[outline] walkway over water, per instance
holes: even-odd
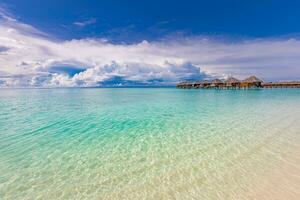
[[[300,81],[280,82],[273,82],[265,83],[261,80],[254,76],[250,76],[250,77],[242,81],[239,80],[232,77],[224,81],[223,81],[219,79],[215,79],[210,81],[209,80],[195,81],[191,81],[181,82],[176,85],[177,88],[190,89],[190,88],[201,89],[235,89],[264,88],[300,88]]]

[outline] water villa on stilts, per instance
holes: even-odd
[[[214,79],[213,81],[212,79],[212,83],[211,81],[210,87],[219,88],[223,88],[224,86],[224,82],[222,80],[218,79]]]
[[[240,88],[261,88],[262,86],[263,81],[258,78],[254,76],[251,76],[242,81],[240,86],[242,87]]]
[[[248,89],[269,88],[300,88],[300,81],[282,82],[271,82],[265,83],[260,79],[255,76],[251,76],[241,81],[233,77],[231,77],[225,80],[216,79],[212,80],[190,81],[181,82],[176,85],[177,88],[190,89],[194,88],[195,89]]]
[[[232,77],[228,78],[225,82],[225,89],[236,89],[240,88],[240,85],[241,83],[238,79]]]

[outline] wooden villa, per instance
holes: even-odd
[[[241,88],[261,88],[262,86],[263,81],[258,78],[255,76],[251,76],[247,78],[242,81],[240,85]]]
[[[212,81],[210,85],[210,87],[217,88],[223,88],[224,86],[225,85],[223,81],[219,79],[216,79],[212,80]]]
[[[176,87],[179,88],[188,89],[189,88],[193,88],[193,84],[191,82],[185,81],[183,82],[178,83]]]
[[[240,83],[242,83],[237,79],[233,77],[228,78],[225,82],[225,85],[227,89],[235,89],[240,87]]]
[[[209,80],[205,80],[201,82],[201,87],[199,88],[205,88],[206,89],[210,87],[211,83]]]

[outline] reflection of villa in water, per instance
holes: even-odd
[[[300,81],[282,82],[275,82],[265,83],[260,79],[254,76],[251,76],[241,81],[235,78],[231,77],[226,80],[223,81],[219,79],[210,80],[194,81],[188,81],[182,82],[177,84],[176,88],[183,88],[190,89],[188,88],[205,89],[241,89],[262,88],[300,88]]]

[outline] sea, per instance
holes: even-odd
[[[39,199],[43,200],[76,199],[131,199],[199,199],[203,200],[210,199],[300,199],[300,89],[205,90],[166,88],[58,88],[54,89],[0,89],[0,200],[30,200]]]

